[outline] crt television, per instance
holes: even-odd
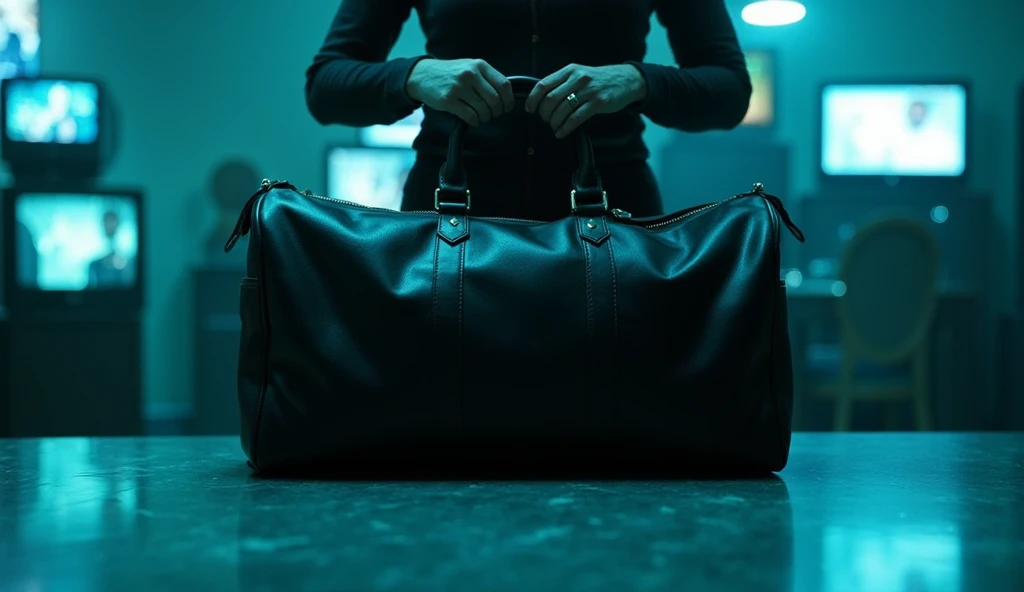
[[[4,80],[0,86],[0,125],[3,155],[16,174],[23,170],[52,170],[87,176],[98,169],[101,158],[101,130],[105,124],[103,89],[97,81],[66,77],[56,78],[13,78]]]
[[[39,49],[40,45],[39,22],[39,0],[4,0],[0,5],[0,79],[13,77],[34,76],[39,73]]]
[[[100,313],[137,312],[142,306],[144,249],[141,238],[142,218],[142,192],[134,190],[82,190],[14,187],[3,192],[4,284],[7,307],[12,313]]]
[[[420,131],[423,118],[423,110],[421,108],[416,110],[410,115],[391,125],[375,125],[360,129],[360,142],[364,145],[370,147],[411,148],[414,140]]]
[[[400,209],[404,186],[410,170],[415,160],[415,152],[410,148],[389,148],[358,146],[331,146],[326,151],[326,184],[328,196],[353,202],[367,206],[396,210]]]
[[[964,179],[968,166],[968,89],[965,84],[955,83],[914,84],[910,83],[870,84],[825,84],[821,93],[820,161],[822,173],[827,180],[881,179],[892,185],[904,180],[942,180],[953,182]]]
[[[776,114],[776,87],[775,56],[773,52],[765,50],[749,50],[744,53],[752,85],[752,93],[748,110],[740,126],[756,128],[769,128],[775,124]]]

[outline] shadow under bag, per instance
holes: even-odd
[[[226,250],[248,233],[247,273],[241,284],[241,338],[238,374],[242,445],[252,467],[260,471],[304,468],[336,470],[349,466],[459,459],[470,463],[535,462],[654,464],[673,469],[719,469],[766,472],[783,470],[789,455],[793,391],[785,286],[780,280],[780,242],[784,227],[803,240],[779,200],[757,185],[750,192],[657,218],[637,219],[608,205],[616,200],[603,192],[587,134],[575,134],[579,165],[563,219],[550,222],[474,216],[461,162],[462,125],[454,131],[431,211],[394,212],[303,192],[286,182],[266,181],[246,205]],[[524,98],[536,79],[514,78],[516,98]]]

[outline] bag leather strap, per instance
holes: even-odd
[[[586,215],[595,215],[599,211],[606,211],[608,207],[606,195],[594,161],[593,148],[589,135],[582,128],[569,137],[574,142],[577,155],[578,166],[573,176],[573,190],[570,196],[570,208],[573,213],[582,212]],[[471,209],[471,193],[467,184],[462,155],[463,140],[467,126],[461,119],[457,119],[450,137],[446,161],[439,173],[439,185],[435,192],[435,208],[442,213]],[[517,103],[523,103],[540,79],[524,76],[513,76],[509,78]]]

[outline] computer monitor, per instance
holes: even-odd
[[[142,193],[134,190],[13,189],[5,189],[3,199],[5,292],[7,307],[13,314],[24,312],[136,312],[142,305],[143,242],[140,238],[142,223]]]
[[[39,0],[6,0],[0,4],[0,79],[16,77],[29,77],[38,75],[40,66],[39,59],[40,36],[39,31]]]
[[[964,179],[968,166],[968,90],[965,84],[953,83],[917,84],[893,83],[889,84],[825,84],[821,93],[821,113],[820,156],[821,172],[826,180],[878,179],[892,186],[909,179],[956,182]]]
[[[98,172],[101,159],[101,128],[105,125],[103,87],[96,81],[66,77],[56,78],[13,78],[4,80],[0,86],[0,126],[3,156],[16,176],[20,173],[54,172],[67,177],[92,177]]]
[[[359,146],[335,146],[328,148],[326,155],[326,183],[328,196],[353,202],[367,206],[396,210],[400,209],[404,186],[410,170],[415,160],[416,153],[410,148],[383,148]]]
[[[776,92],[775,69],[775,53],[765,50],[748,50],[744,52],[752,86],[752,93],[747,113],[741,124],[743,127],[766,128],[774,126],[776,117],[775,96]]]
[[[363,146],[374,147],[410,148],[420,131],[424,115],[421,107],[407,117],[391,125],[376,125],[360,129],[360,141]]]

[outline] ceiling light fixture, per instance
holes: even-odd
[[[802,3],[792,0],[758,0],[747,5],[742,11],[741,16],[746,23],[756,26],[781,26],[797,23],[806,16],[806,8]]]

